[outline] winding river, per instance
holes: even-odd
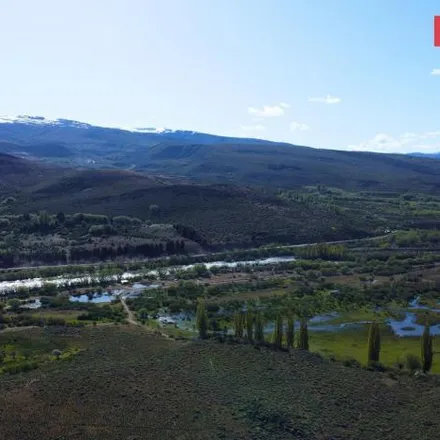
[[[70,277],[66,275],[52,278],[34,278],[0,282],[0,294],[5,294],[9,292],[13,292],[20,288],[39,288],[46,284],[53,284],[57,286],[67,286],[81,283],[87,285],[99,280],[100,278],[89,275],[78,277]],[[112,281],[126,283],[135,278],[150,277],[157,277],[161,272],[167,275],[178,272],[192,270],[196,266],[200,266],[200,264],[190,264],[188,265],[175,266],[162,270],[153,270],[141,272],[125,272],[120,275],[109,275],[103,278],[107,281]],[[204,263],[207,269],[215,267],[228,267],[232,268],[241,266],[264,265],[269,265],[293,261],[295,261],[295,257],[290,256],[284,257],[274,257],[262,259],[229,262],[225,261],[217,261]]]

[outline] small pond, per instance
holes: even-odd
[[[105,293],[95,293],[91,295],[83,294],[84,295],[74,296],[70,296],[69,299],[71,302],[88,303],[93,303],[97,304],[102,303],[109,303],[116,300],[119,297],[113,293],[107,292]]]

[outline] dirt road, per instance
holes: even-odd
[[[136,320],[135,315],[130,309],[127,304],[125,299],[122,295],[120,298],[120,300],[122,305],[127,315],[127,322],[130,324],[140,326],[141,324]]]

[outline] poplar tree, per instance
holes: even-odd
[[[372,322],[370,325],[368,343],[368,363],[370,364],[374,363],[379,362],[380,356],[381,341],[380,334],[379,324],[376,322]]]
[[[235,314],[234,318],[235,336],[242,339],[243,335],[244,321],[244,317],[242,312],[239,312]]]
[[[274,345],[278,348],[282,348],[283,328],[283,319],[281,314],[278,314],[276,318],[275,325],[275,327],[273,337],[273,341]]]
[[[264,324],[262,315],[260,311],[258,311],[256,315],[255,322],[255,341],[259,344],[265,343],[264,342]]]
[[[303,318],[300,323],[299,339],[298,344],[298,348],[304,350],[309,350],[308,331],[308,327],[307,320]]]
[[[205,301],[201,297],[198,301],[197,309],[196,314],[196,323],[200,338],[204,339],[207,337],[208,333],[208,319]]]
[[[287,346],[289,350],[293,348],[294,346],[294,318],[293,314],[289,314],[287,320],[287,329],[286,334]]]
[[[429,372],[432,366],[433,358],[433,337],[430,333],[430,329],[429,325],[425,325],[425,328],[421,338],[421,352],[422,368],[424,373]]]
[[[247,339],[249,343],[252,343],[253,341],[254,319],[254,318],[253,314],[249,311],[248,311],[246,315],[246,321]]]

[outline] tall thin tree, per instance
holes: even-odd
[[[244,324],[244,316],[242,312],[237,312],[234,317],[235,336],[239,338],[242,338],[243,336]]]
[[[429,372],[432,366],[433,358],[433,337],[430,333],[430,329],[429,325],[425,325],[424,331],[421,338],[421,352],[422,368],[424,373]]]
[[[293,348],[294,346],[294,315],[290,313],[289,314],[287,318],[287,323],[286,338],[287,346],[289,350]]]
[[[273,341],[274,345],[278,348],[282,348],[283,328],[283,319],[281,314],[278,314],[276,318],[274,332],[273,337]]]
[[[265,343],[264,342],[264,325],[263,318],[261,312],[262,311],[258,311],[255,318],[255,341],[259,344]]]
[[[198,301],[197,309],[196,314],[196,323],[200,338],[204,339],[207,337],[208,333],[208,318],[207,314],[206,305],[204,299],[200,298]]]
[[[370,364],[379,362],[380,356],[381,341],[379,325],[377,322],[372,322],[370,325],[368,343],[368,363]]]
[[[300,327],[298,344],[298,348],[304,350],[309,350],[308,330],[308,326],[307,319],[303,318],[300,322]]]
[[[252,312],[248,311],[247,310],[246,317],[246,330],[247,332],[246,336],[249,343],[253,343],[253,339],[254,321],[254,316]]]

